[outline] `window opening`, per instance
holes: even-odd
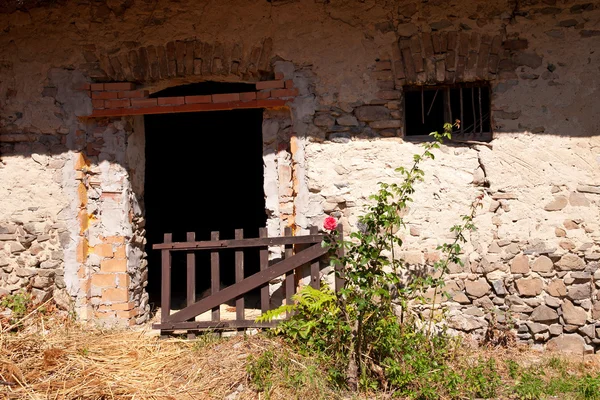
[[[491,113],[489,84],[485,83],[477,83],[473,84],[445,85],[427,87],[423,86],[404,86],[405,132],[407,137],[424,137],[435,131],[440,132],[445,123],[460,121],[457,125],[453,127],[453,138],[463,139],[491,140],[491,126],[490,117]]]

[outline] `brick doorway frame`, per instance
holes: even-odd
[[[136,200],[136,193],[142,193],[139,188],[140,162],[145,162],[145,156],[130,158],[130,153],[139,152],[145,133],[142,116],[152,114],[230,110],[254,108],[263,109],[263,152],[268,235],[279,235],[286,226],[294,227],[295,182],[293,160],[296,139],[292,129],[292,112],[289,104],[298,93],[291,80],[284,80],[280,73],[275,80],[257,82],[255,92],[217,94],[211,95],[150,98],[148,90],[138,89],[130,82],[88,84],[82,88],[90,96],[93,109],[87,120],[87,132],[82,132],[86,144],[84,153],[79,153],[75,167],[79,188],[79,240],[77,251],[78,273],[80,288],[77,298],[77,312],[83,320],[94,321],[106,325],[133,325],[146,321],[149,313],[148,297],[144,290],[148,276],[144,252],[145,242],[143,222],[144,209]],[[124,159],[123,165],[114,168],[122,170],[121,178],[114,189],[104,190],[103,176],[108,168],[103,160],[107,142],[114,134],[121,135],[120,141],[125,148],[116,148],[116,160]],[[125,233],[103,232],[106,216],[119,206],[128,213],[120,216],[122,224],[129,226]],[[90,212],[89,202],[99,202],[96,214]]]

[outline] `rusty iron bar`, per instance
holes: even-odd
[[[473,128],[473,132],[475,132],[477,127],[477,118],[475,110],[475,96],[474,87],[471,87],[471,96],[472,110],[474,121]]]
[[[464,106],[463,101],[463,89],[464,88],[460,87],[460,126],[461,134],[464,134],[464,127],[463,110]]]
[[[480,123],[479,132],[481,135],[483,126],[482,105],[482,102],[481,87],[478,88],[479,100],[479,111]]]

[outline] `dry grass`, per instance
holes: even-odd
[[[234,399],[238,400],[257,399],[334,399],[342,396],[326,386],[325,374],[309,359],[299,356],[282,342],[262,335],[236,337],[216,340],[214,335],[204,335],[193,341],[174,338],[161,340],[150,328],[133,330],[103,330],[73,323],[67,316],[56,313],[44,316],[32,313],[24,327],[17,331],[0,333],[0,381],[0,399],[27,399],[31,400],[52,399]],[[505,361],[510,359],[528,367],[547,369],[548,363],[555,355],[537,352],[525,347],[495,348],[490,349],[461,346],[453,363],[456,369],[463,369],[479,358],[497,360],[498,373],[509,382]],[[255,359],[269,351],[288,362],[276,364],[286,366],[273,368],[272,384],[267,393],[256,392],[250,384],[246,368],[250,357]],[[583,357],[571,357],[567,361],[573,375],[600,372],[599,358],[592,365],[583,363]],[[387,398],[381,393],[368,398]]]
[[[83,326],[70,322],[65,318],[53,318],[41,320],[18,333],[2,333],[0,340],[0,379],[6,382],[0,385],[0,398],[11,399],[180,399],[222,399],[239,389],[237,399],[260,398],[259,394],[249,389],[246,371],[246,362],[250,354],[259,355],[267,349],[283,349],[283,344],[260,335],[250,337],[238,336],[229,339],[215,340],[213,335],[205,335],[193,341],[174,338],[161,340],[149,330],[101,330]],[[272,389],[271,398],[276,399],[296,398],[296,390],[275,385]],[[303,361],[299,359],[294,362],[301,366]]]

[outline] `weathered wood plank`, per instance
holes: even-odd
[[[269,310],[270,306],[269,291],[269,287],[268,282],[261,287],[261,312],[264,313]],[[269,265],[268,254],[269,251],[268,248],[260,248],[260,271],[263,271],[267,269]],[[260,238],[266,238],[268,234],[267,228],[260,228],[259,233]]]
[[[181,251],[199,249],[211,250],[212,249],[232,249],[249,247],[278,246],[290,244],[310,244],[322,241],[324,235],[308,235],[304,236],[277,237],[267,238],[255,238],[227,240],[218,240],[191,242],[181,242],[154,244],[152,248],[155,250],[169,249],[175,251]]]
[[[292,297],[295,291],[294,270],[289,270],[291,271],[286,272],[285,281],[286,305],[289,305],[293,303]],[[293,249],[291,244],[287,244],[285,247],[285,259],[291,258],[293,255]],[[284,236],[288,237],[292,236],[292,231],[290,227],[286,227],[284,231]],[[287,317],[291,316],[287,312]]]
[[[161,321],[164,322],[168,320],[171,307],[171,252],[168,250],[162,250],[161,259],[162,257],[161,264]],[[164,233],[164,243],[170,243],[172,240],[172,233]]]
[[[220,290],[220,263],[218,250],[211,253],[211,295],[216,295]],[[212,321],[220,321],[220,309],[218,304],[216,307],[212,307],[212,313],[211,317]],[[219,232],[211,232],[211,240],[219,240]]]
[[[196,259],[194,251],[190,251],[186,256],[187,262],[186,261],[187,267],[186,285],[187,287],[187,304],[188,306],[196,302],[196,298],[195,294],[196,278],[195,270],[196,264]],[[188,232],[186,236],[186,240],[191,241],[195,241],[195,232]]]
[[[315,259],[310,265],[310,272],[311,278],[310,283],[313,288],[318,289],[320,288],[320,263],[319,259]],[[318,232],[318,228],[314,226],[310,228],[310,234],[315,236]]]
[[[196,321],[156,323],[152,325],[153,329],[159,329],[162,331],[187,330],[199,330],[204,329],[208,330],[219,329],[257,328],[269,328],[274,327],[281,321],[277,320],[269,322],[257,322],[253,320],[242,320],[240,321],[236,320],[234,321]]]
[[[196,257],[194,252],[190,251],[186,256],[187,271],[186,275],[187,297],[187,306],[192,305],[196,300],[195,292],[196,278],[195,272],[196,266]],[[195,241],[195,232],[188,232],[186,235],[186,240],[191,241]],[[187,336],[189,340],[190,339],[194,339],[196,336],[194,332],[188,332]]]

